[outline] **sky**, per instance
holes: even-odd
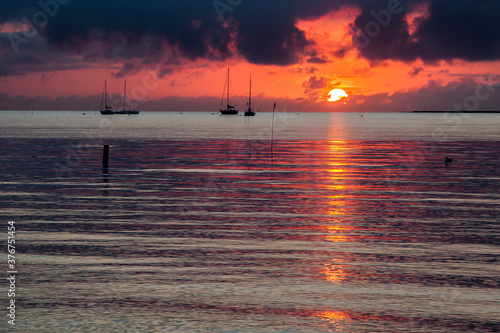
[[[122,108],[124,83],[127,79],[127,107],[141,110],[162,111],[218,111],[221,101],[227,70],[231,71],[231,102],[241,110],[245,109],[248,101],[250,74],[252,78],[252,107],[258,111],[270,111],[275,101],[281,111],[350,112],[433,110],[456,110],[483,111],[500,110],[500,1],[496,0],[165,0],[39,0],[4,0],[0,6],[0,110],[99,110],[106,79],[110,103],[117,109]],[[343,89],[348,96],[334,102],[328,101],[332,89]]]

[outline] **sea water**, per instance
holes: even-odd
[[[4,111],[0,113],[0,189],[3,280],[8,278],[8,221],[15,221],[15,298],[2,291],[0,331],[12,329],[6,307],[15,299],[15,329],[21,332],[500,332],[500,144],[500,114],[329,113],[257,113],[256,117],[224,116],[210,112],[142,112],[138,115],[103,116],[95,112],[58,112]],[[103,145],[110,145],[108,169],[102,169]]]

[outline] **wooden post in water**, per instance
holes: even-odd
[[[103,154],[103,158],[102,163],[103,161],[103,167],[106,172],[109,166],[109,145],[104,145]]]

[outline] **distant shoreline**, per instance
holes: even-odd
[[[402,112],[415,113],[500,113],[500,111],[467,111],[463,110],[465,111],[404,111]]]
[[[439,114],[444,113],[461,114],[459,113],[470,114],[476,113],[479,114],[500,114],[500,110],[490,111],[424,111],[418,110],[412,111],[408,110],[400,111],[365,111],[367,112],[353,111],[299,111],[275,111],[281,113],[301,113],[305,114],[310,113],[339,113],[356,114],[385,113],[391,114],[392,113],[427,113],[429,114],[434,113]],[[89,113],[99,113],[99,110],[47,110],[41,109],[23,110],[19,109],[15,110],[0,109],[0,114],[3,112],[25,112],[29,113],[34,112],[69,112],[82,113],[80,112]],[[214,113],[219,114],[219,111],[209,110],[175,110],[141,110],[141,113],[155,112],[176,113]],[[256,113],[272,113],[272,110],[257,110]]]

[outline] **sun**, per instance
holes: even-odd
[[[328,95],[329,97],[328,101],[330,102],[334,102],[338,101],[343,98],[347,98],[348,96],[348,95],[344,90],[340,89],[334,89],[330,91]]]

